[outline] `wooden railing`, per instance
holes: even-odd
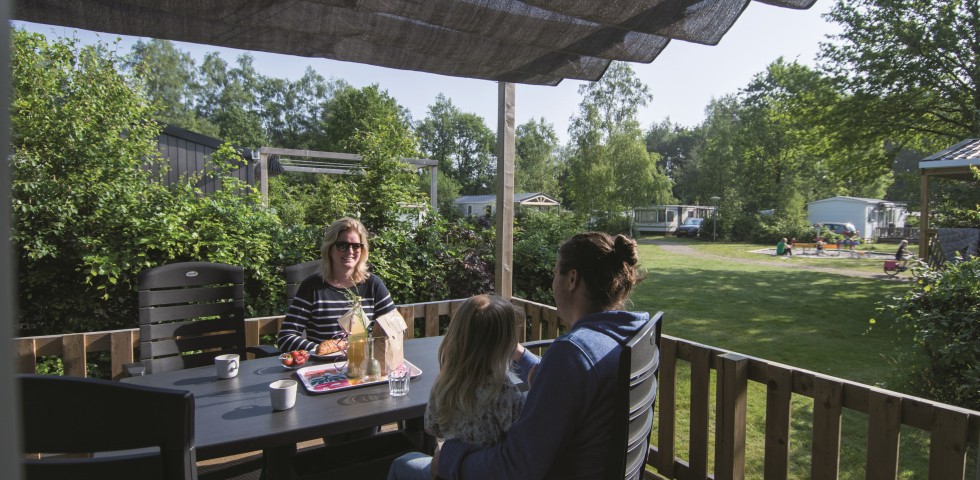
[[[124,365],[133,362],[139,347],[139,329],[118,330],[17,338],[13,338],[16,361],[15,370],[19,373],[35,373],[38,358],[44,356],[62,357],[65,375],[83,377],[87,375],[87,364],[90,354],[107,351],[110,356],[110,372],[113,379],[125,377]],[[463,301],[459,299],[402,305],[397,308],[410,326],[406,337],[441,335],[441,329]],[[528,320],[527,340],[557,337],[559,319],[555,308],[515,298],[514,303],[525,310]],[[246,345],[259,345],[262,335],[277,335],[283,316],[273,316],[246,319]]]
[[[660,384],[657,403],[658,416],[647,463],[661,475],[671,479],[740,479],[745,477],[747,419],[751,417],[747,403],[749,382],[756,382],[766,389],[764,439],[764,475],[766,479],[787,479],[790,474],[790,427],[807,421],[812,429],[809,478],[817,479],[838,479],[841,438],[841,419],[846,409],[867,415],[866,478],[897,478],[900,433],[904,425],[929,433],[928,479],[965,479],[966,459],[980,438],[980,413],[785,365],[758,359],[665,335],[661,347]],[[62,355],[66,374],[84,376],[86,353],[110,352],[113,376],[122,376],[122,364],[132,361],[138,342],[137,329],[14,339],[18,372],[33,372],[37,356]],[[437,336],[463,300],[450,300],[399,306],[399,310],[410,325],[408,336]],[[528,323],[526,340],[554,338],[560,332],[556,308],[519,299],[512,301],[526,312]],[[687,458],[678,458],[676,439],[678,417],[678,363],[687,362],[690,367],[689,453]],[[277,333],[282,316],[247,319],[248,344],[258,344],[261,335]],[[812,399],[812,419],[793,418],[791,400],[794,394]],[[714,425],[711,416],[712,369],[715,373]],[[714,445],[713,461],[708,457]]]

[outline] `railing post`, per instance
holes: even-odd
[[[75,334],[67,334],[62,337],[62,347],[64,371],[65,375],[69,376],[86,377],[86,358],[85,333],[77,333]]]
[[[734,353],[718,356],[717,371],[716,412],[715,478],[719,480],[744,480],[748,370],[748,358]]]
[[[111,375],[113,380],[118,380],[126,376],[124,373],[124,365],[128,363],[132,363],[134,359],[133,344],[134,330],[123,330],[110,333],[110,351]]]
[[[16,339],[14,341],[14,350],[17,360],[15,372],[22,374],[32,374],[36,373],[36,361],[37,357],[36,348],[36,342],[33,338]]]
[[[813,380],[813,441],[811,453],[811,479],[816,480],[835,480],[839,478],[840,443],[843,395],[843,384],[837,381],[816,376]]]
[[[659,461],[655,466],[660,474],[668,478],[675,478],[674,463],[675,450],[676,402],[676,391],[677,341],[667,338],[662,338],[661,342],[660,359],[658,403],[659,416],[657,426],[657,446]]]

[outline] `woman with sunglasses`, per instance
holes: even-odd
[[[337,340],[343,336],[343,330],[337,320],[351,308],[352,296],[359,297],[362,310],[370,321],[396,308],[383,281],[378,277],[368,272],[367,263],[369,253],[368,234],[363,224],[352,218],[343,218],[333,223],[326,229],[321,247],[322,260],[321,271],[305,279],[299,287],[279,331],[277,343],[281,351],[304,350],[321,355],[336,355],[340,361],[344,352],[339,352]]]

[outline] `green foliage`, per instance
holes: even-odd
[[[584,230],[581,220],[567,212],[543,212],[532,209],[521,210],[520,216],[516,219],[514,233],[514,294],[518,297],[546,304],[553,304],[553,298],[551,290],[553,270],[557,256],[557,250],[563,241]]]
[[[974,410],[980,409],[980,257],[969,260],[947,264],[944,269],[926,272],[921,279],[912,284],[904,296],[879,305],[882,312],[898,329],[911,335],[917,348],[921,350],[929,360],[926,368],[909,368],[910,384],[920,387],[922,395]]]
[[[439,162],[439,171],[457,182],[459,186],[459,193],[463,195],[492,194],[495,175],[495,154],[496,134],[486,126],[484,119],[474,114],[461,112],[446,96],[438,95],[434,104],[430,105],[425,119],[417,125],[416,129],[420,142],[420,149],[426,157]]]
[[[557,135],[552,124],[542,118],[537,120],[533,119],[517,127],[516,134],[515,180],[515,192],[522,193],[542,192],[556,198],[559,194],[558,179],[559,166],[557,156],[559,143]]]
[[[151,179],[147,163],[158,161],[157,144],[158,124],[151,119],[153,108],[142,96],[140,79],[119,74],[121,60],[106,49],[77,48],[73,40],[62,39],[50,45],[40,36],[14,30],[12,65],[15,77],[12,123],[14,240],[18,256],[19,322],[26,327],[23,335],[130,328],[137,325],[136,278],[140,271],[160,264],[201,259],[246,267],[246,302],[252,315],[281,311],[281,266],[307,259],[303,247],[280,248],[278,244],[296,232],[284,230],[276,216],[257,208],[260,203],[257,193],[227,173],[242,163],[242,156],[226,145],[213,154],[213,161],[221,167],[207,179],[224,186],[206,197],[196,186],[201,177],[167,187]]]
[[[430,216],[415,228],[403,223],[382,231],[372,239],[373,250],[371,255],[373,271],[383,279],[397,303],[411,303],[467,297],[475,294],[491,292],[493,288],[494,269],[493,258],[493,230],[475,228],[463,221],[448,222],[437,216]]]
[[[657,165],[657,156],[648,152],[637,118],[637,110],[647,104],[651,97],[647,88],[626,63],[614,62],[599,82],[583,85],[579,89],[582,99],[577,116],[573,117],[570,129],[574,151],[569,159],[565,193],[573,208],[581,214],[610,220],[634,207],[668,203],[673,200],[670,180]]]
[[[37,334],[87,330],[93,318],[113,318],[106,327],[119,327],[135,320],[135,296],[113,296],[114,291],[131,289],[135,279],[133,272],[139,270],[137,255],[143,251],[138,223],[151,216],[149,208],[163,189],[150,181],[143,164],[156,158],[157,124],[150,119],[151,106],[126,83],[135,80],[116,73],[120,59],[110,52],[94,48],[78,48],[74,40],[64,39],[49,45],[43,36],[12,30],[12,147],[13,240],[18,258],[19,310],[20,322]],[[126,321],[122,311],[134,314]]]

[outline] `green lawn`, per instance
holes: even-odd
[[[896,391],[906,391],[895,354],[910,347],[880,323],[869,329],[877,303],[902,294],[907,284],[781,267],[740,263],[668,253],[654,245],[640,245],[641,262],[650,275],[634,292],[632,310],[665,311],[663,333],[700,343]],[[842,479],[864,479],[867,416],[846,410],[844,418],[840,468]],[[791,444],[791,478],[809,478],[811,399],[794,396]],[[746,478],[762,478],[765,386],[750,383]],[[902,435],[900,478],[926,478],[928,438],[911,428]],[[689,392],[682,382],[678,394],[677,455],[685,459],[687,455],[688,429],[686,414]],[[732,258],[751,258],[747,252],[760,246],[734,244],[691,242],[691,247]],[[971,471],[976,467],[976,448],[971,452]],[[684,380],[689,372],[681,367],[678,378]],[[824,266],[828,260],[814,260]]]

